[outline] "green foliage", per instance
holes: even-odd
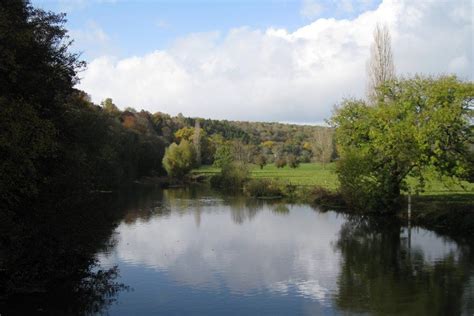
[[[284,168],[286,165],[287,164],[287,160],[283,157],[280,157],[275,160],[275,166],[278,168]]]
[[[175,137],[179,143],[181,140],[185,140],[189,142],[192,141],[194,132],[194,127],[183,127],[174,133]]]
[[[171,144],[166,150],[163,159],[163,165],[169,176],[173,177],[180,178],[184,176],[190,172],[193,167],[195,162],[194,151],[193,147],[187,140],[182,140],[178,146],[176,143]]]
[[[211,186],[222,189],[227,190],[238,190],[242,189],[244,183],[248,180],[250,173],[248,165],[244,163],[235,161],[230,163],[223,166],[220,173],[211,177]]]
[[[151,115],[153,127],[158,135],[163,136],[166,142],[170,143],[178,140],[185,139],[189,141],[193,141],[194,129],[198,121],[201,129],[201,155],[203,164],[213,164],[216,149],[226,143],[232,147],[233,160],[237,160],[249,163],[253,162],[255,156],[259,154],[264,155],[268,163],[273,163],[275,157],[280,156],[295,155],[299,161],[306,162],[314,161],[329,162],[335,157],[335,151],[333,137],[333,132],[331,128],[316,126],[307,126],[273,123],[224,121],[196,118],[189,118],[182,116],[171,117],[170,115],[159,112]]]
[[[288,166],[291,168],[295,168],[299,167],[299,162],[296,156],[292,154],[290,154],[289,156],[288,154],[287,160]]]
[[[262,154],[260,154],[255,157],[255,163],[261,168],[259,169],[263,169],[264,167],[267,163],[266,157]]]
[[[346,203],[351,209],[372,211],[375,210],[384,210],[385,205],[381,202],[385,197],[382,190],[372,169],[372,161],[366,156],[359,152],[354,150],[355,151],[346,151],[344,157],[337,164],[337,172],[340,183],[339,190]]]
[[[101,102],[101,105],[104,111],[105,112],[113,116],[117,116],[120,114],[120,110],[117,107],[113,102],[111,98],[106,98],[105,100]]]
[[[253,179],[245,184],[244,188],[244,192],[248,195],[253,197],[262,198],[270,198],[283,197],[285,194],[285,184],[281,181],[273,179]]]
[[[8,206],[16,204],[23,198],[33,196],[38,193],[38,187],[41,183],[41,175],[44,170],[42,170],[40,163],[46,159],[54,149],[54,135],[55,131],[54,126],[50,121],[40,118],[33,106],[18,101],[14,103],[4,98],[0,98],[0,155],[2,159],[0,166],[0,200]],[[16,111],[16,107],[21,107],[22,111]]]
[[[57,153],[57,136],[60,132],[57,125],[66,110],[64,106],[77,79],[75,71],[83,67],[83,63],[78,60],[78,55],[69,53],[68,48],[70,44],[64,28],[64,15],[46,12],[32,8],[27,1],[2,1],[0,5],[0,26],[1,42],[0,57],[1,63],[0,74],[0,154],[2,161],[0,168],[0,207],[10,207],[37,195],[41,187],[49,181],[50,165]]]
[[[225,144],[220,146],[219,146],[215,152],[214,159],[214,166],[218,168],[224,168],[232,163],[234,160],[232,149],[229,145]]]
[[[376,205],[383,209],[389,209],[393,207],[402,190],[418,190],[423,188],[425,175],[428,169],[432,169],[441,174],[460,178],[467,177],[470,166],[468,144],[473,141],[470,125],[472,117],[472,101],[474,97],[474,84],[460,81],[454,77],[427,78],[423,77],[416,77],[412,79],[402,79],[386,83],[381,89],[386,97],[373,106],[368,106],[363,101],[345,100],[332,119],[332,123],[336,130],[336,138],[341,159],[338,170],[341,183],[347,195],[361,199],[360,206],[370,199],[377,199]],[[416,186],[407,186],[406,180],[409,175],[419,180]],[[355,190],[359,182],[369,186],[361,192],[357,191],[349,194],[347,190]],[[368,193],[363,197],[358,193]],[[358,167],[350,166],[357,163]]]

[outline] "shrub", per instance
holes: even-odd
[[[250,196],[255,197],[282,197],[284,194],[283,186],[281,182],[275,180],[265,179],[253,179],[245,184],[244,188],[244,192]]]
[[[296,156],[292,154],[289,154],[287,158],[287,162],[290,168],[295,168],[299,167],[299,162]]]
[[[278,168],[283,168],[285,167],[287,163],[286,159],[282,158],[284,157],[280,157],[275,160],[275,166]]]
[[[331,191],[323,187],[319,186],[314,186],[316,187],[311,188],[308,194],[311,200],[310,202],[323,206],[340,207],[344,205],[343,200],[341,197],[340,193]]]
[[[191,171],[195,163],[194,152],[193,146],[186,140],[182,140],[179,145],[173,143],[166,149],[165,154],[163,160],[163,165],[169,176],[178,178],[182,177]]]
[[[219,147],[218,147],[214,155],[214,161],[213,165],[218,168],[224,168],[228,165],[229,165],[233,162],[233,158],[232,149],[229,145],[223,145]]]
[[[232,162],[222,167],[220,174],[214,176],[210,178],[210,183],[212,187],[224,189],[229,190],[237,190],[241,189],[244,183],[248,180],[250,172],[248,167],[245,163],[239,162]]]
[[[267,163],[266,157],[262,154],[258,154],[260,155],[257,155],[254,162],[261,168],[259,169],[263,169],[263,168]]]
[[[384,194],[377,179],[372,173],[371,160],[367,157],[359,152],[354,151],[352,152],[347,152],[344,157],[338,161],[336,172],[337,172],[340,183],[340,191],[344,200],[351,209],[368,211],[381,210],[385,209]]]

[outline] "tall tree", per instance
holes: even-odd
[[[0,206],[11,206],[27,197],[34,196],[41,185],[48,181],[57,162],[58,141],[61,135],[60,130],[63,116],[66,111],[66,104],[77,81],[76,71],[85,65],[78,59],[79,55],[68,52],[70,41],[64,28],[65,18],[63,14],[56,14],[33,8],[28,1],[14,0],[10,1],[0,1],[0,147],[0,156],[2,160],[0,167]]]
[[[369,101],[373,104],[380,98],[383,96],[379,87],[387,81],[395,79],[395,70],[391,45],[391,36],[388,28],[386,24],[380,24],[378,23],[375,28],[373,35],[373,42],[371,46],[370,55],[367,65],[367,76],[368,80],[367,85],[367,94]]]
[[[196,165],[200,167],[202,158],[201,144],[201,140],[202,138],[201,133],[201,129],[199,119],[196,119],[193,137],[193,143],[195,151]]]
[[[171,144],[166,150],[162,161],[163,165],[169,176],[177,178],[181,178],[185,176],[188,172],[192,170],[195,159],[195,155],[193,146],[186,140],[182,140],[178,146],[176,143]]]
[[[474,84],[470,82],[463,82],[454,77],[416,77],[411,79],[394,80],[384,84],[382,88],[385,98],[378,100],[376,106],[368,106],[364,101],[346,100],[332,118],[332,123],[336,130],[336,139],[341,157],[338,164],[338,174],[341,185],[341,191],[348,202],[356,208],[371,208],[381,210],[390,210],[397,202],[402,190],[417,191],[423,188],[425,175],[431,172],[436,172],[440,175],[469,179],[472,163],[472,153],[470,149],[473,137],[471,125],[473,117]],[[412,188],[406,180],[408,176],[418,179],[418,184]]]

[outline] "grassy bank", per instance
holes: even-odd
[[[328,164],[314,163],[303,163],[298,168],[292,169],[287,166],[283,168],[277,168],[273,165],[268,165],[261,169],[257,166],[251,166],[251,179],[273,179],[285,181],[296,186],[310,186],[312,187],[319,186],[328,190],[336,191],[339,184],[335,170],[335,163]],[[465,194],[474,196],[474,184],[462,181],[461,185],[448,178],[444,179],[437,179],[433,174],[427,178],[425,191],[420,194],[424,196],[443,195],[463,195]],[[198,175],[211,176],[220,172],[220,169],[210,166],[202,166],[201,168],[193,170],[193,175]],[[409,183],[415,184],[414,179],[408,179]]]
[[[247,186],[249,195],[262,198],[274,196],[280,196],[292,201],[308,203],[315,203],[325,208],[330,209],[340,208],[344,210],[342,199],[337,193],[338,181],[335,171],[335,164],[328,164],[309,163],[301,164],[299,168],[293,169],[288,167],[282,168],[277,168],[273,165],[265,166],[262,170],[257,166],[251,166],[251,180]],[[440,179],[432,175],[427,177],[425,191],[417,196],[413,196],[412,205],[412,221],[414,225],[420,226],[453,236],[458,235],[464,238],[474,235],[474,184],[466,182],[458,183],[448,178]],[[210,177],[220,172],[218,168],[204,166],[193,171],[193,176]],[[406,203],[397,215],[402,218],[406,218]],[[409,183],[416,184],[415,179],[408,179]]]

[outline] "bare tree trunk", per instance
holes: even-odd
[[[367,86],[367,96],[370,103],[374,104],[384,96],[378,89],[385,82],[395,78],[395,70],[391,46],[391,37],[387,25],[377,24],[373,33],[374,41],[371,46],[370,57],[367,64],[367,73],[368,77]]]
[[[199,166],[201,165],[201,130],[200,126],[199,119],[196,119],[195,127],[194,131],[193,140],[193,144],[195,149],[196,157],[196,165]]]

